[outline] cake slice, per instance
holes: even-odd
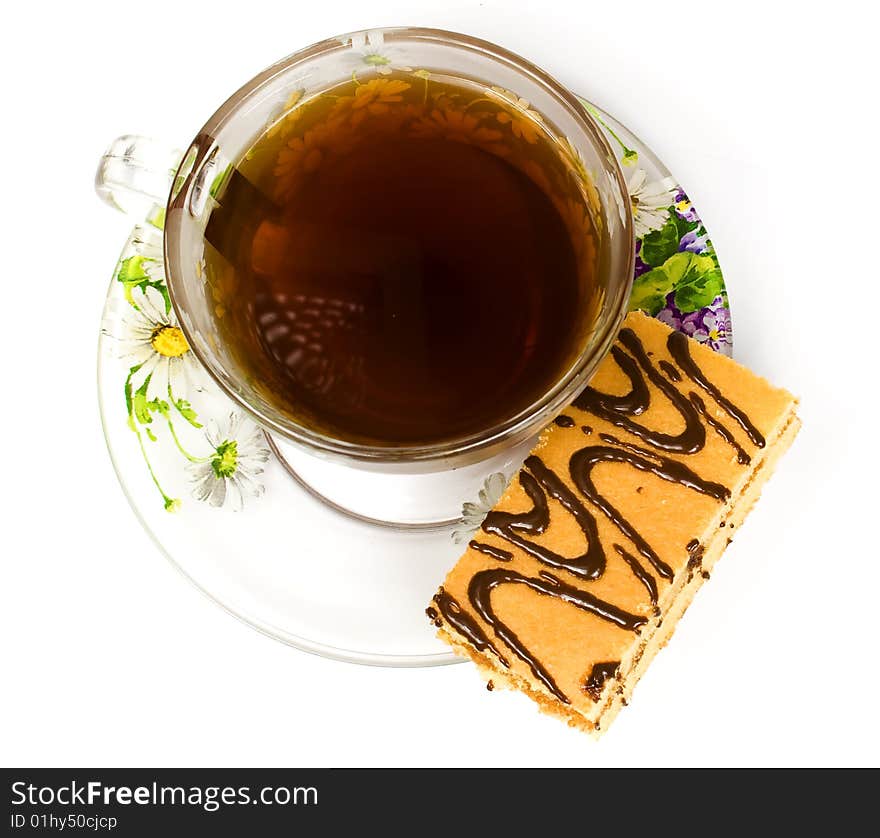
[[[762,485],[799,429],[795,398],[729,359],[639,313],[632,313],[587,389],[546,430],[426,610],[444,640],[477,663],[492,686],[523,690],[544,709],[593,734],[607,728],[656,652],[667,642],[678,620],[759,495]]]

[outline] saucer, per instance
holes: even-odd
[[[436,636],[423,610],[484,515],[497,501],[510,474],[490,474],[477,497],[462,499],[462,520],[444,528],[423,531],[372,525],[330,506],[291,477],[272,452],[273,446],[260,429],[215,386],[179,338],[167,293],[162,260],[162,210],[157,209],[129,236],[108,287],[98,351],[98,393],[101,416],[111,460],[133,511],[165,557],[216,603],[249,625],[298,649],[346,661],[389,666],[430,666],[460,661]],[[732,352],[732,329],[726,289],[714,250],[694,206],[663,164],[633,133],[591,103],[581,100],[602,127],[621,162],[632,200],[638,250],[631,303],[725,355]],[[159,328],[166,343],[164,355],[150,348]]]

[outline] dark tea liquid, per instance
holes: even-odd
[[[337,438],[380,445],[425,444],[473,434],[510,419],[547,391],[577,355],[586,330],[584,301],[592,278],[592,249],[575,240],[590,230],[566,220],[564,203],[523,169],[551,171],[560,154],[543,135],[517,137],[510,122],[497,117],[506,110],[475,90],[410,78],[406,80],[382,79],[375,96],[349,84],[298,110],[258,140],[230,178],[206,230],[208,279],[217,302],[219,333],[251,381],[256,382],[267,399],[298,421]]]

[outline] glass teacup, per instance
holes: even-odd
[[[182,155],[151,140],[125,136],[114,142],[100,163],[96,183],[99,194],[115,206],[135,211],[155,202],[164,205],[164,248],[166,276],[171,299],[190,348],[219,387],[263,427],[280,462],[306,489],[344,513],[375,523],[401,527],[437,527],[457,522],[463,502],[476,497],[488,478],[494,486],[514,472],[533,443],[536,435],[584,386],[613,341],[626,310],[631,283],[634,239],[627,189],[616,160],[600,130],[574,95],[530,62],[484,41],[440,30],[401,28],[356,33],[316,44],[273,65],[241,88],[212,116]],[[426,444],[372,444],[343,438],[297,418],[271,397],[271,391],[248,378],[218,332],[215,307],[205,287],[205,230],[218,203],[218,187],[268,127],[277,124],[294,101],[298,107],[353,76],[364,83],[392,72],[425,80],[433,74],[483,85],[488,95],[501,95],[513,119],[531,120],[529,130],[541,130],[554,142],[581,179],[574,210],[591,221],[595,250],[590,325],[559,375],[524,409],[476,432]]]

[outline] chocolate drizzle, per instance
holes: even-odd
[[[442,615],[449,624],[453,628],[460,634],[475,648],[479,651],[491,650],[503,666],[509,667],[509,661],[500,653],[475,619],[461,608],[457,601],[441,587],[433,599]]]
[[[542,534],[549,525],[549,510],[544,492],[535,477],[524,469],[519,472],[518,477],[521,486],[532,503],[532,509],[526,512],[518,513],[512,513],[495,510],[490,511],[483,522],[482,528],[485,532],[498,534],[506,538],[508,531],[516,530],[532,534]]]
[[[732,446],[737,455],[737,462],[742,465],[748,465],[751,461],[751,457],[736,440],[728,429],[711,415],[706,408],[705,404],[698,394],[692,392],[688,395],[691,401],[707,422],[718,434],[724,440]]]
[[[602,441],[619,447],[630,452],[651,458],[652,457],[657,457],[656,453],[645,448],[634,444],[622,441],[610,434],[600,433],[599,437]]]
[[[713,397],[716,402],[739,424],[746,433],[751,441],[759,448],[765,447],[765,440],[763,436],[753,424],[745,412],[739,408],[723,395],[717,387],[710,381],[692,358],[687,337],[679,332],[672,332],[667,339],[667,346],[668,350],[682,371],[693,381]]]
[[[652,455],[651,459],[616,447],[592,446],[578,451],[570,458],[570,473],[575,485],[588,500],[602,511],[635,546],[638,552],[651,563],[661,576],[670,580],[674,575],[672,569],[663,561],[629,521],[598,491],[592,479],[592,471],[598,464],[608,462],[624,463],[639,470],[652,473],[664,480],[676,483],[719,500],[728,500],[731,491],[720,484],[705,480],[682,463],[659,455]]]
[[[574,427],[575,423],[574,419],[567,415],[563,414],[558,416],[554,419],[554,423],[558,426],[562,428],[569,428]]]
[[[574,402],[575,407],[589,411],[626,430],[655,447],[664,451],[679,453],[695,453],[702,449],[705,443],[705,429],[695,408],[685,396],[663,376],[656,369],[646,354],[642,343],[631,329],[626,328],[620,331],[619,341],[633,354],[629,355],[616,346],[612,348],[612,354],[618,365],[630,381],[632,390],[626,395],[619,397],[601,393],[588,386]],[[650,392],[644,378],[644,374],[666,396],[685,421],[685,429],[678,435],[665,434],[634,421],[631,417],[641,415],[650,405]]]
[[[574,400],[573,405],[578,408],[604,417],[608,413],[618,413],[628,415],[639,415],[646,410],[650,402],[650,393],[643,376],[639,373],[637,363],[617,345],[611,347],[611,354],[624,374],[629,378],[631,387],[630,392],[623,396],[614,396],[602,393],[589,386]]]
[[[677,461],[663,457],[642,447],[623,442],[610,435],[601,433],[600,437],[603,441],[644,458],[656,460],[659,464],[667,466],[666,472],[660,473],[652,469],[647,469],[669,481],[681,483],[686,486],[710,495],[720,500],[726,500],[729,496],[729,490],[721,484],[709,481],[704,481],[688,468]],[[630,464],[638,466],[633,460],[629,460]],[[689,481],[687,476],[692,476],[695,480]]]
[[[504,511],[493,511],[488,514],[482,525],[484,531],[501,537],[523,550],[528,554],[551,567],[564,569],[583,579],[598,579],[604,570],[606,559],[599,537],[595,517],[555,473],[544,464],[539,457],[532,455],[525,460],[524,467],[519,474],[520,483],[533,504],[532,510],[522,513],[512,513]],[[569,559],[526,538],[523,534],[538,535],[544,532],[549,524],[548,494],[562,505],[574,518],[579,525],[586,538],[587,548],[583,554]]]
[[[509,551],[473,540],[471,540],[468,545],[470,548],[492,557],[500,561],[508,562],[512,560],[513,554]]]
[[[670,380],[676,383],[681,382],[682,378],[681,375],[676,367],[665,360],[661,360],[658,364]]]
[[[595,703],[600,700],[606,681],[615,678],[619,669],[620,661],[608,661],[594,664],[583,686],[583,691],[592,698]]]
[[[513,583],[522,584],[539,593],[554,597],[633,633],[646,623],[646,618],[628,612],[587,592],[554,578],[554,582],[544,578],[530,577],[508,568],[494,568],[477,572],[472,578],[468,587],[468,598],[478,614],[494,631],[496,635],[528,665],[535,677],[543,683],[552,694],[565,704],[570,704],[570,700],[562,692],[550,674],[511,628],[498,617],[492,608],[490,599],[492,590],[500,585]]]

